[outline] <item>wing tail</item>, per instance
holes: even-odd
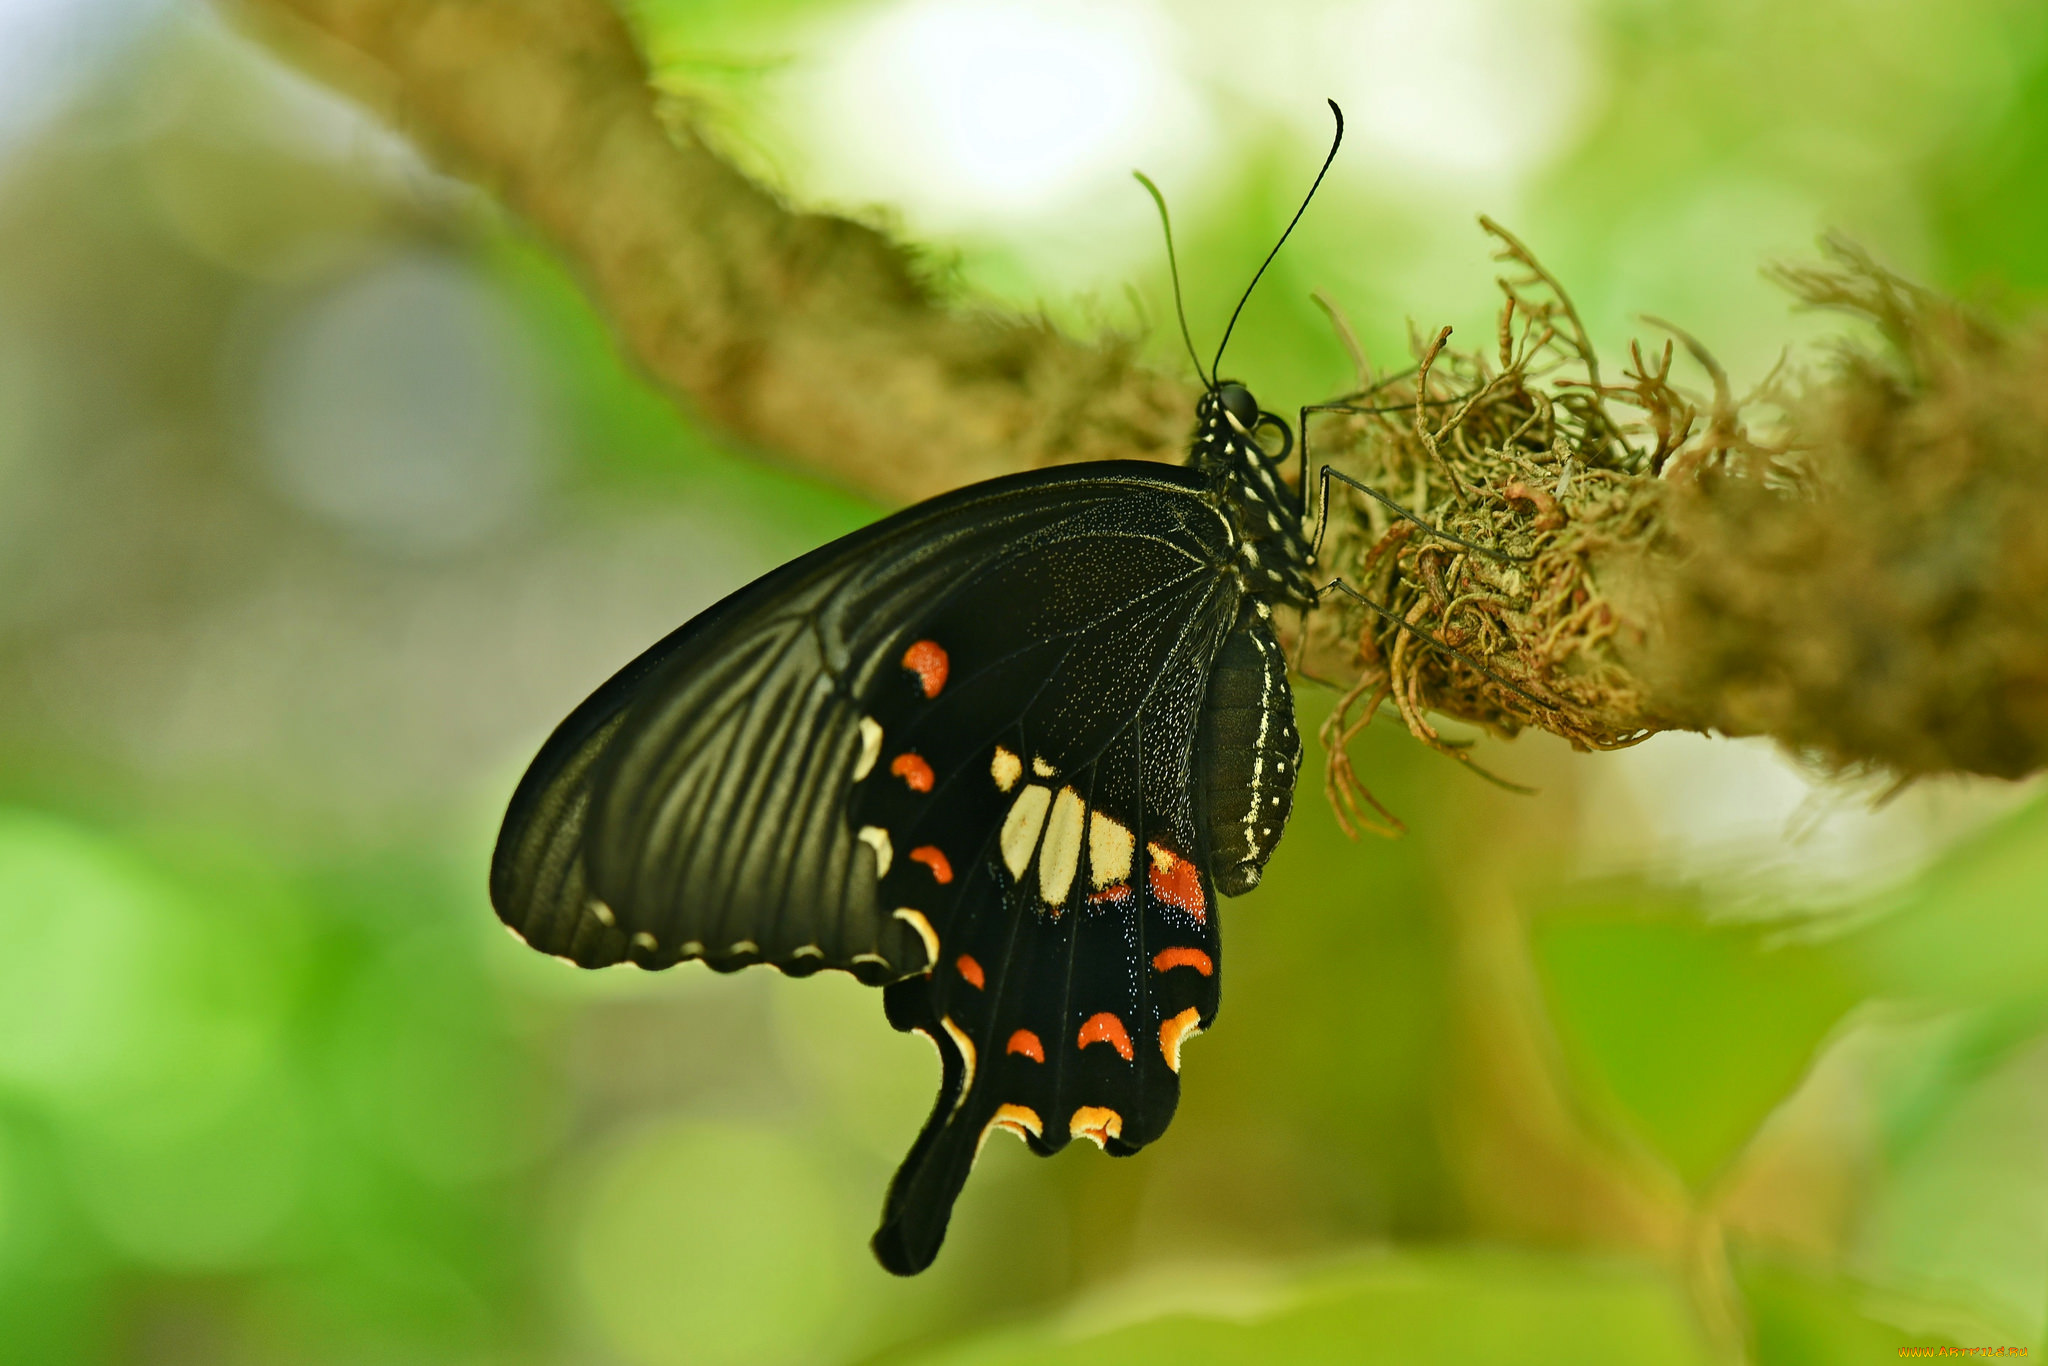
[[[933,1262],[943,1242],[953,1208],[971,1171],[979,1144],[980,1128],[966,1122],[960,1096],[969,1079],[967,1059],[951,1034],[936,1023],[928,976],[895,983],[884,989],[888,1019],[899,1031],[923,1033],[932,1040],[942,1059],[942,1081],[933,1111],[890,1184],[880,1224],[870,1243],[884,1269],[900,1277],[919,1274]]]

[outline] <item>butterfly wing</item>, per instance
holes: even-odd
[[[873,1247],[888,1270],[913,1275],[934,1257],[979,1147],[994,1130],[1016,1133],[1043,1155],[1085,1137],[1122,1156],[1163,1134],[1177,1105],[1180,1046],[1215,1016],[1220,952],[1200,796],[1206,759],[1197,742],[1213,665],[1239,618],[1243,591],[1206,545],[1191,551],[1148,508],[1127,508],[1089,533],[1018,551],[917,614],[914,637],[945,649],[959,676],[935,696],[878,697],[874,716],[889,738],[875,772],[853,790],[849,818],[860,828],[879,828],[911,856],[880,879],[883,901],[927,939],[931,972],[889,986],[885,1003],[894,1026],[930,1037],[945,1064],[937,1105],[893,1183]]]
[[[1045,611],[1048,588],[1020,563],[1056,561],[1077,545],[1115,561],[1118,547],[1149,546],[1157,573],[1170,578],[1212,558],[1223,527],[1182,470],[1141,462],[1110,462],[994,480],[914,507],[801,558],[727,598],[646,651],[581,704],[551,735],[514,793],[493,858],[490,893],[501,918],[532,946],[591,968],[631,960],[649,968],[697,957],[724,971],[766,960],[795,975],[831,966],[881,984],[928,967],[924,939],[879,898],[875,873],[893,856],[847,818],[847,792],[881,758],[872,720],[881,698],[918,695],[923,683],[901,663],[919,611],[944,599],[976,601],[968,613],[1010,625],[997,633],[1005,665],[983,660],[975,668],[1024,675],[1059,647],[1037,636],[1067,628]],[[1071,603],[1079,622],[1113,603]],[[1111,601],[1131,586],[1117,578],[1102,591]],[[1150,511],[1141,535],[1131,514]]]
[[[1251,605],[1229,565],[1230,532],[1188,473],[1158,465],[1118,462],[995,481],[913,508],[773,573],[671,635],[598,691],[552,737],[515,796],[493,866],[493,898],[504,920],[536,946],[590,966],[630,959],[650,968],[697,956],[724,970],[763,960],[795,973],[837,966],[887,988],[890,1022],[930,1037],[944,1062],[939,1101],[892,1185],[874,1250],[887,1268],[908,1275],[930,1264],[981,1142],[1002,1128],[1047,1154],[1082,1136],[1121,1156],[1163,1134],[1177,1104],[1180,1045],[1214,1018],[1220,961],[1209,850],[1204,708],[1216,662],[1247,628]]]

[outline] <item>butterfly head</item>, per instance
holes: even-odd
[[[1286,480],[1295,437],[1283,418],[1261,409],[1248,388],[1234,381],[1220,381],[1210,386],[1197,403],[1197,423],[1188,464],[1207,478],[1217,504],[1234,526],[1240,553],[1260,595],[1299,603],[1309,600],[1309,548],[1303,534],[1302,492]]]
[[[1248,388],[1235,380],[1223,380],[1210,385],[1198,402],[1196,430],[1189,465],[1218,479],[1251,477],[1254,484],[1286,488],[1279,475],[1293,447],[1293,433],[1283,418],[1262,410]]]

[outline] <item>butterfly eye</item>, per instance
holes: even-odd
[[[1270,413],[1260,413],[1254,431],[1261,427],[1267,427],[1277,432],[1280,440],[1279,449],[1269,449],[1262,443],[1254,440],[1254,446],[1273,466],[1283,464],[1292,453],[1293,437],[1291,430],[1283,420]]]
[[[1218,398],[1226,418],[1239,434],[1248,437],[1259,419],[1259,409],[1256,401],[1247,388],[1234,382],[1226,382],[1219,387]]]

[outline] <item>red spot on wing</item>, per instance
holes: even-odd
[[[1044,1062],[1044,1052],[1042,1044],[1038,1036],[1030,1030],[1019,1029],[1012,1034],[1007,1045],[1006,1054],[1021,1054],[1036,1062]]]
[[[950,883],[953,879],[953,873],[946,855],[936,846],[918,846],[910,851],[908,856],[910,860],[923,864],[929,868],[935,881],[941,885]]]
[[[962,954],[956,961],[956,967],[961,977],[977,989],[983,989],[985,981],[984,972],[977,960],[970,955]]]
[[[1084,1049],[1094,1043],[1108,1041],[1126,1061],[1133,1060],[1134,1051],[1122,1021],[1114,1013],[1102,1012],[1093,1016],[1082,1025],[1078,1033],[1077,1047]]]
[[[1121,903],[1129,899],[1133,894],[1131,886],[1127,883],[1116,883],[1090,894],[1087,899],[1090,904],[1113,903]]]
[[[1162,950],[1152,959],[1154,970],[1163,973],[1175,967],[1185,966],[1192,967],[1205,977],[1213,975],[1213,963],[1209,955],[1197,948],[1176,946]]]
[[[897,756],[891,764],[891,773],[903,779],[912,792],[927,793],[932,790],[934,783],[934,773],[928,762],[914,752],[906,752]]]
[[[947,682],[949,661],[946,651],[933,640],[919,640],[906,649],[901,665],[916,676],[926,698],[936,697]]]
[[[1186,911],[1199,921],[1206,918],[1206,902],[1199,870],[1195,864],[1154,842],[1147,847],[1153,858],[1148,873],[1149,884],[1154,895],[1167,904]]]

